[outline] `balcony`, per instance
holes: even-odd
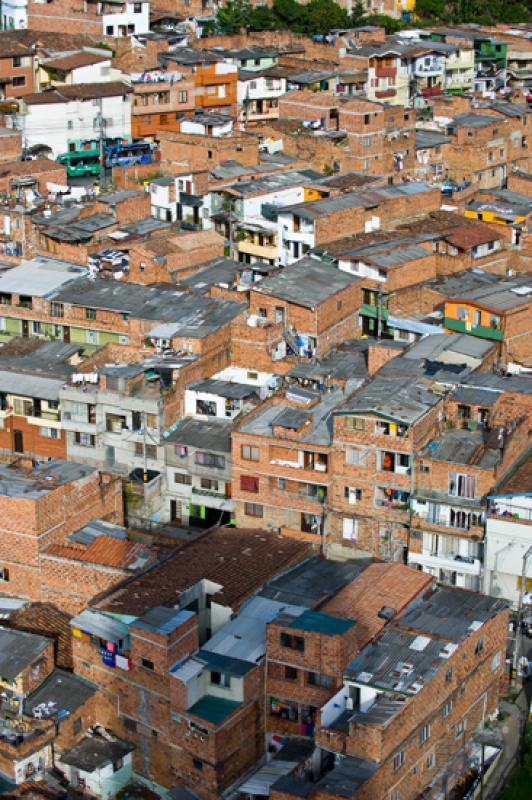
[[[504,337],[504,331],[498,328],[493,328],[481,325],[475,325],[469,322],[449,317],[444,317],[444,327],[451,331],[468,334],[496,341],[503,341]]]
[[[457,572],[478,577],[481,573],[481,564],[480,560],[472,557],[462,556],[451,553],[443,554],[415,553],[410,550],[408,558],[408,564],[417,565],[430,569],[441,569],[452,572]]]
[[[397,92],[397,90],[393,88],[387,88],[389,89],[381,90],[376,90],[374,95],[378,98],[385,98],[392,97],[396,96]]]
[[[397,73],[396,67],[375,67],[375,74],[377,78],[386,77],[394,77]]]
[[[414,68],[414,73],[416,77],[432,77],[440,75],[443,73],[443,62],[435,62],[433,61],[429,64],[420,63]]]
[[[440,84],[430,87],[426,87],[422,88],[421,93],[423,97],[428,97],[437,96],[442,93],[442,88]]]

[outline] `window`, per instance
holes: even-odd
[[[281,646],[300,652],[304,652],[305,646],[304,637],[296,636],[282,632],[280,635],[280,642]]]
[[[68,130],[72,130],[73,128],[73,121],[71,120],[67,120],[67,128]]]
[[[81,446],[88,447],[95,447],[96,441],[94,435],[86,433],[79,432],[75,432],[75,443]]]
[[[187,103],[188,101],[188,91],[186,90],[180,90],[178,96],[178,102],[181,103]]]
[[[426,763],[426,769],[429,770],[433,767],[435,762],[435,758],[434,753],[432,753],[427,756]]]
[[[142,12],[142,4],[141,2],[137,2],[133,4],[133,10],[135,14],[143,13]]]
[[[446,682],[450,682],[452,679],[453,673],[453,669],[454,668],[450,667],[446,670],[446,674],[445,678]]]
[[[242,475],[240,479],[240,486],[241,490],[253,493],[258,493],[259,489],[259,478],[252,476],[248,476]]]
[[[430,735],[430,725],[427,723],[422,726],[420,732],[420,745],[422,745],[429,739]]]
[[[344,495],[345,499],[347,499],[350,504],[355,504],[361,500],[362,494],[361,489],[355,488],[348,486],[344,486]]]
[[[346,448],[346,464],[351,465],[361,466],[365,465],[366,457],[366,451],[361,449],[355,448]]]
[[[442,708],[442,709],[441,713],[442,719],[446,719],[448,717],[452,710],[452,699],[448,699],[445,703]]]
[[[49,427],[39,427],[39,435],[45,438],[54,439],[59,439],[59,432],[57,429]]]
[[[477,642],[475,648],[475,653],[478,657],[483,651],[484,647],[484,638],[480,637]]]
[[[60,317],[62,318],[64,315],[64,307],[62,303],[55,302],[51,302],[50,308],[50,312],[51,316]]]
[[[245,515],[253,517],[262,518],[263,516],[263,506],[259,504],[253,503],[245,503],[244,507],[244,511]]]
[[[94,344],[94,345],[99,343],[99,333],[100,332],[87,330],[86,333],[86,340],[88,344]]]
[[[9,582],[9,569],[0,567],[0,582]]]
[[[476,495],[476,477],[458,473],[449,473],[449,486],[448,493],[452,496],[474,499]]]
[[[113,772],[116,772],[123,768],[124,764],[123,760],[122,758],[118,758],[114,763],[113,761]]]
[[[394,756],[393,763],[393,769],[396,771],[402,767],[404,763],[404,751],[400,751]]]
[[[194,768],[200,771],[203,769],[203,761],[197,758],[192,758],[192,764]]]
[[[33,321],[32,324],[32,333],[35,335],[40,335],[42,332],[42,323],[39,321]]]
[[[15,68],[20,68],[22,65],[22,57],[20,56],[14,56],[12,60],[12,66]]]
[[[174,483],[179,484],[188,485],[192,485],[192,478],[189,474],[179,473],[175,472],[174,475]]]
[[[356,541],[358,537],[358,521],[352,518],[344,517],[343,520],[343,539],[351,540],[352,541]]]
[[[491,670],[495,672],[500,665],[501,661],[501,654],[502,653],[498,652],[493,657],[491,664]]]
[[[361,431],[365,429],[365,421],[363,418],[355,417],[346,417],[345,424],[346,428],[357,430],[361,430]]]
[[[215,491],[218,490],[218,481],[210,479],[205,478],[201,478],[200,483],[201,488],[203,489]]]
[[[371,146],[371,137],[367,136],[363,137],[363,145],[364,147],[368,147]]]
[[[154,663],[150,659],[142,658],[141,659],[141,666],[146,669],[153,671],[154,669]]]
[[[26,85],[26,80],[25,76],[20,76],[16,77],[13,77],[11,82],[13,87],[21,87]]]
[[[289,666],[285,666],[284,675],[285,680],[288,680],[293,681],[297,680],[298,675],[298,671],[296,668]]]
[[[132,719],[127,717],[123,717],[123,724],[126,729],[133,732],[136,732],[137,728],[137,723],[136,721]]]
[[[456,738],[457,738],[463,735],[465,731],[466,727],[466,721],[462,718],[457,724],[455,730],[455,734]]]
[[[147,444],[146,447],[146,458],[152,460],[156,460],[157,458],[157,446],[155,445]]]
[[[431,469],[429,464],[427,464],[421,463],[419,469],[421,473],[429,473]]]
[[[211,684],[227,688],[231,687],[230,686],[230,676],[226,674],[216,671],[211,671],[210,676],[210,680]]]
[[[96,320],[96,310],[91,308],[86,308],[85,311],[85,316],[87,320]]]
[[[208,150],[207,153],[207,157],[210,161],[211,158],[212,160],[213,154],[211,150]]]
[[[197,465],[213,467],[221,469],[225,468],[225,457],[217,455],[211,453],[201,452],[196,452],[195,457],[195,462]]]
[[[241,450],[241,456],[243,460],[259,461],[260,456],[260,452],[258,447],[247,445],[242,445]]]
[[[317,686],[329,689],[332,689],[334,686],[334,678],[330,676],[324,675],[320,673],[314,672],[309,672],[307,678],[307,685]]]
[[[80,717],[73,721],[73,731],[74,735],[81,733],[83,726],[83,719]]]
[[[399,800],[399,794],[397,789],[392,789],[389,795],[389,800]]]

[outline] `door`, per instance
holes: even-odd
[[[25,339],[29,337],[29,322],[26,320],[22,320],[22,335]]]
[[[285,321],[285,308],[283,307],[275,307],[275,323],[280,323],[284,325]]]
[[[171,522],[181,522],[181,503],[179,503],[175,500],[172,499],[170,502],[170,516]]]
[[[70,340],[70,328],[67,326],[63,326],[63,341],[69,344]]]
[[[14,452],[20,454],[24,452],[23,437],[23,432],[19,430],[15,429],[13,432],[14,436],[14,447],[13,445]]]

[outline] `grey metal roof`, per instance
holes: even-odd
[[[129,630],[128,626],[117,619],[102,612],[91,609],[86,609],[71,620],[71,626],[80,630],[94,635],[107,641],[118,642],[124,639],[128,636]]]
[[[107,205],[115,205],[128,199],[135,197],[140,197],[144,195],[144,192],[135,189],[127,188],[122,189],[107,193],[100,193],[98,196],[98,201]]]
[[[67,361],[82,350],[82,344],[72,344],[56,341],[40,341],[36,339],[17,339],[0,349],[0,368],[20,370],[36,373],[46,373],[50,375],[66,377],[75,369]],[[22,343],[22,348],[17,347]]]
[[[163,634],[168,634],[172,632],[189,620],[194,616],[194,612],[183,609],[170,608],[161,606],[157,606],[150,609],[141,617],[136,620],[131,626],[132,633],[136,629]]]
[[[418,150],[433,148],[438,147],[451,141],[451,137],[446,136],[436,131],[421,129],[416,129],[415,134],[415,149]]]
[[[500,122],[499,118],[493,115],[483,114],[472,112],[468,112],[458,115],[451,121],[447,127],[447,130],[457,127],[464,127],[479,128],[491,126],[497,126]]]
[[[233,184],[227,188],[238,194],[244,195],[262,193],[270,193],[295,186],[303,185],[312,180],[317,180],[322,177],[320,173],[313,169],[310,168],[306,169],[298,169],[266,175],[261,175],[255,178]]]
[[[464,384],[481,388],[489,388],[504,392],[532,394],[532,376],[528,375],[518,376],[503,376],[488,372],[475,372],[463,380]]]
[[[403,354],[406,360],[419,359],[427,359],[444,361],[447,354],[456,353],[476,359],[482,359],[490,350],[493,346],[493,342],[465,334],[449,334],[444,336],[438,335],[427,336],[419,340]]]
[[[343,252],[337,252],[337,257],[342,258],[356,258],[367,263],[387,270],[395,267],[399,267],[411,261],[432,257],[432,252],[414,243],[403,243],[399,242],[395,242],[381,243],[360,248],[357,248]]]
[[[467,405],[478,405],[484,407],[489,407],[495,404],[500,397],[500,393],[492,390],[460,386],[452,392],[451,399],[456,402]]]
[[[235,677],[242,677],[246,674],[253,668],[253,664],[248,661],[223,654],[214,652],[204,649],[200,649],[195,656],[198,660],[202,661],[211,669],[223,672]]]
[[[206,379],[193,382],[187,385],[186,389],[236,400],[238,399],[242,400],[253,395],[258,395],[259,391],[259,387],[248,384],[214,379]]]
[[[284,408],[280,405],[281,411],[272,422],[272,426],[276,426],[290,430],[299,430],[304,425],[311,420],[311,415],[303,410],[289,407]]]
[[[96,471],[94,467],[58,459],[54,459],[29,470],[20,468],[16,461],[10,464],[0,464],[0,495],[11,497],[23,497],[29,499],[36,499],[62,485],[66,483],[77,481]]]
[[[283,604],[311,608],[316,607],[319,602],[329,599],[359,575],[374,561],[370,558],[358,558],[350,561],[342,562],[330,560],[323,560],[315,555],[306,561],[267,583],[259,593],[259,597],[271,599]]]
[[[0,675],[4,680],[14,681],[17,676],[37,659],[50,643],[49,639],[39,635],[0,627]]]
[[[280,612],[290,611],[296,614],[304,612],[306,604],[298,605],[257,595],[242,606],[237,615],[220,628],[203,646],[201,653],[219,654],[254,664],[260,661],[266,652],[266,626],[276,618]]]
[[[207,449],[211,452],[227,453],[231,452],[231,439],[232,421],[220,419],[206,421],[184,418],[167,438],[166,442],[172,445],[176,444]]]
[[[172,332],[167,336],[177,335],[201,338],[210,334],[242,312],[242,305],[239,303],[205,297],[195,294],[185,294],[171,284],[144,285],[123,283],[99,278],[79,278],[50,295],[53,300],[89,308],[109,310],[126,314],[135,318],[171,323],[170,327]],[[149,332],[152,336],[165,335],[157,332]]]
[[[465,300],[483,305],[501,312],[505,312],[523,305],[528,305],[532,303],[532,277],[527,286],[526,281],[521,280],[513,281],[509,280],[505,281],[503,280],[494,285],[480,288],[455,296],[458,300]]]
[[[108,765],[116,762],[135,749],[134,745],[125,740],[114,737],[111,741],[100,736],[93,735],[85,738],[71,748],[63,752],[60,757],[59,762],[76,768],[83,772],[92,773]]]
[[[332,437],[332,415],[334,410],[342,402],[344,395],[340,390],[323,396],[320,402],[304,413],[309,415],[311,423],[303,433],[298,435],[297,442],[310,442],[316,445],[328,445]],[[284,407],[280,405],[270,405],[249,420],[245,419],[240,427],[241,432],[260,436],[273,437],[273,426],[279,424],[277,420]],[[288,406],[284,406],[288,410],[293,410]]]
[[[498,446],[490,446],[489,435],[485,430],[449,429],[442,432],[437,438],[432,440],[421,452],[421,457],[427,457],[433,460],[465,465],[469,464],[481,469],[493,470],[502,458]]]
[[[444,651],[445,641],[400,630],[396,626],[386,628],[376,642],[367,646],[344,670],[346,677],[359,683],[387,690],[402,695],[410,695],[415,694],[430,681],[446,661]],[[361,715],[355,714],[356,720],[364,724]],[[448,638],[452,642],[455,636],[449,631]]]
[[[349,397],[337,413],[345,414],[369,412],[385,418],[392,419],[408,425],[413,424],[441,401],[441,397],[431,391],[420,382],[412,381],[411,376],[404,375],[399,365],[399,375],[390,376],[379,374],[368,384],[357,391]]]
[[[58,401],[59,393],[64,384],[64,380],[60,380],[36,375],[32,375],[10,370],[0,369],[0,392],[14,394],[18,396],[54,401]]]
[[[371,208],[377,207],[384,202],[402,197],[406,195],[410,196],[433,191],[434,188],[421,181],[397,186],[390,185],[364,189],[311,202],[300,203],[279,208],[279,214],[291,213],[302,218],[311,220],[340,211],[358,207]]]
[[[0,272],[0,292],[10,293],[25,294],[37,297],[46,297],[73,279],[87,274],[87,269],[71,263],[41,256],[37,256],[33,259],[25,262],[4,272]]]
[[[70,715],[87,702],[97,691],[98,687],[77,675],[56,668],[35,691],[26,700],[24,709],[26,714],[32,715],[35,707],[45,705],[49,711],[45,712],[45,717],[58,717],[63,718],[66,714]]]
[[[454,641],[465,639],[478,628],[478,623],[483,624],[502,610],[506,605],[504,601],[487,595],[460,589],[446,588],[441,587],[429,599],[405,612],[398,618],[397,624],[406,629],[440,637],[448,638]]]
[[[105,535],[109,537],[123,540],[127,539],[126,529],[122,526],[113,524],[105,520],[97,519],[93,519],[83,527],[68,535],[69,541],[89,545],[99,536]]]
[[[288,373],[288,377],[312,380],[322,382],[327,378],[331,380],[337,379],[346,380],[357,378],[361,379],[367,377],[367,368],[365,356],[359,351],[353,352],[346,350],[333,350],[324,358],[314,363],[299,363]]]
[[[300,260],[265,279],[252,289],[258,293],[280,298],[301,306],[307,307],[312,309],[329,298],[348,287],[358,279],[354,276],[338,269],[332,265],[309,257]]]
[[[295,775],[284,775],[273,784],[272,788],[277,792],[298,797],[307,797],[316,790],[326,796],[343,798],[347,800],[353,797],[359,788],[370,779],[379,766],[376,762],[351,756],[343,756],[341,760],[329,771],[324,774],[318,781],[312,782]]]

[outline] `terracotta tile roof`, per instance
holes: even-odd
[[[120,81],[110,81],[106,82],[89,84],[75,84],[67,86],[63,86],[37,93],[24,95],[23,99],[26,105],[34,105],[66,103],[75,100],[84,100],[101,98],[106,97],[116,97],[132,93],[132,87]]]
[[[355,619],[358,645],[360,649],[375,637],[388,621],[377,616],[383,606],[389,606],[399,613],[420,593],[431,585],[434,577],[399,563],[376,563],[370,565],[351,583],[342,590],[319,610],[330,615]]]
[[[208,532],[193,542],[187,543],[163,561],[116,587],[99,599],[98,607],[113,612],[133,614],[143,614],[145,610],[158,605],[174,606],[181,593],[200,580],[205,578],[223,587],[212,597],[217,603],[236,609],[270,579],[309,556],[311,552],[311,545],[261,530],[220,528]]]
[[[487,243],[502,238],[489,226],[478,222],[474,224],[467,224],[456,228],[444,237],[449,243],[462,250],[468,250],[478,245]]]
[[[529,456],[508,478],[508,479],[498,486],[496,492],[492,492],[497,495],[529,493],[532,491],[532,456]]]
[[[49,60],[42,64],[42,68],[63,71],[68,71],[85,66],[96,64],[112,59],[111,51],[106,55],[88,52],[79,52]]]
[[[2,626],[28,632],[40,634],[54,641],[55,645],[55,662],[57,667],[68,670],[72,670],[73,666],[70,621],[71,615],[67,614],[52,604],[37,602],[13,612],[8,619],[2,621]]]
[[[146,549],[145,544],[103,535],[98,537],[88,546],[73,543],[65,545],[57,544],[52,544],[44,551],[43,555],[95,564],[113,568],[126,569],[139,558]]]

